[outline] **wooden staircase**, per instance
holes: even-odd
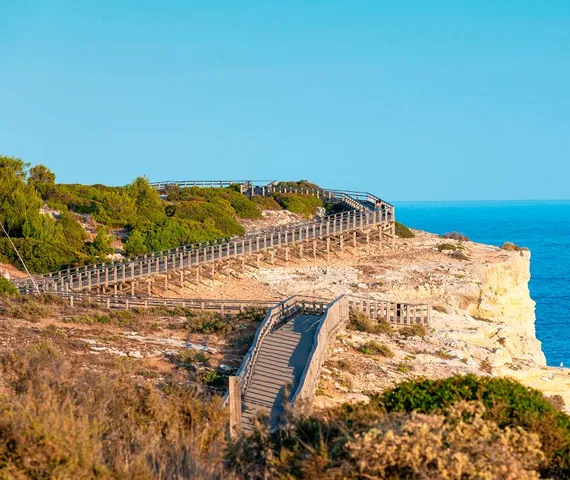
[[[246,431],[251,431],[257,414],[265,414],[269,416],[271,424],[275,424],[277,418],[283,411],[285,402],[289,400],[285,395],[289,396],[299,382],[308,359],[313,343],[315,330],[322,317],[317,315],[302,315],[293,318],[281,327],[268,334],[263,342],[253,370],[251,379],[244,394],[242,406],[242,428]]]

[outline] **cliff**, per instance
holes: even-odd
[[[427,337],[405,337],[399,333],[378,335],[351,330],[342,331],[330,346],[331,359],[323,370],[316,403],[321,406],[353,399],[366,399],[370,393],[392,386],[406,379],[423,377],[442,378],[457,373],[476,373],[482,375],[507,375],[551,395],[560,395],[570,405],[569,370],[547,367],[540,343],[535,334],[535,304],[530,295],[528,284],[530,277],[530,251],[505,251],[493,246],[444,239],[432,234],[416,231],[416,238],[397,240],[395,247],[374,245],[371,250],[346,248],[344,253],[336,252],[329,261],[293,258],[286,264],[282,262],[249,269],[244,273],[232,271],[219,278],[217,283],[208,291],[198,284],[178,293],[190,296],[200,295],[216,298],[282,298],[297,293],[332,298],[343,293],[365,294],[380,299],[398,299],[403,301],[429,303],[434,306],[432,324]],[[389,346],[395,354],[393,358],[368,356],[360,352],[360,346],[370,339]]]

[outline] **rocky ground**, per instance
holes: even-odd
[[[526,251],[509,251],[468,241],[447,240],[425,232],[415,231],[416,238],[398,239],[394,248],[387,245],[373,247],[369,255],[361,247],[332,255],[330,261],[295,259],[288,264],[265,265],[258,269],[251,267],[240,278],[220,277],[213,287],[196,286],[178,294],[192,296],[201,295],[214,298],[283,298],[297,293],[332,298],[344,293],[354,293],[378,298],[432,304],[434,308],[429,334],[425,337],[405,338],[398,334],[382,335],[346,330],[340,333],[330,348],[331,358],[323,371],[317,404],[321,406],[350,399],[365,399],[369,394],[407,379],[420,377],[439,378],[458,373],[475,373],[483,375],[507,375],[551,395],[560,395],[570,406],[570,369],[546,367],[544,356],[534,330],[534,305],[528,289],[530,253]],[[365,355],[359,351],[359,346],[370,339],[389,346],[395,354],[393,358]],[[354,367],[347,371],[346,364]]]

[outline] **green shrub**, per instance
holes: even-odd
[[[314,196],[306,194],[289,193],[285,194],[275,193],[271,196],[281,207],[294,213],[298,213],[307,217],[310,217],[316,214],[318,208],[323,206],[323,202],[318,198]]]
[[[322,191],[323,189],[319,186],[306,180],[299,180],[301,181],[293,182],[295,181],[279,182],[277,186],[282,187],[297,189],[312,189]]]
[[[24,261],[32,273],[46,273],[73,265],[78,259],[79,252],[74,252],[71,247],[60,243],[56,244],[29,238],[14,238],[13,241],[21,255]],[[22,268],[21,262],[9,242],[7,238],[0,238],[0,254],[8,259],[12,265]]]
[[[190,312],[187,314],[186,327],[190,333],[210,334],[214,333],[223,336],[227,336],[239,329],[239,324],[236,319],[229,315],[223,315],[219,313],[209,312]]]
[[[424,325],[418,324],[412,324],[414,325],[407,326],[400,329],[398,333],[403,336],[406,337],[418,336],[423,337],[428,334],[427,330]]]
[[[453,258],[464,261],[469,259],[468,258],[467,256],[462,250],[458,249],[454,251],[449,255]]]
[[[98,229],[95,239],[88,247],[89,253],[93,256],[105,256],[115,251],[111,244],[113,239],[113,237],[107,233],[107,230],[104,226]]]
[[[521,247],[511,242],[506,242],[500,247],[502,250],[511,251],[518,251],[516,252],[525,251],[529,249],[525,247]]]
[[[202,224],[203,227],[218,231],[218,237],[225,236],[241,235],[245,232],[244,228],[239,224],[234,217],[234,213],[226,208],[222,205],[201,200],[197,201],[185,201],[177,203],[177,208],[175,216],[177,218]]]
[[[415,236],[413,232],[406,226],[400,222],[396,221],[395,223],[395,227],[396,235],[397,236],[401,238],[414,238]]]
[[[459,241],[470,241],[469,237],[468,237],[463,234],[456,232],[448,232],[441,236],[442,238],[451,239]]]
[[[0,297],[9,297],[16,298],[20,297],[20,292],[12,282],[0,275]]]
[[[402,383],[395,388],[384,393],[379,400],[388,411],[413,411],[430,414],[440,410],[447,411],[458,401],[481,401],[486,409],[485,418],[494,421],[501,428],[519,426],[538,435],[542,444],[542,449],[546,456],[545,470],[559,474],[570,475],[570,417],[556,409],[539,391],[526,387],[515,381],[503,378],[478,377],[474,375],[456,376],[442,380],[426,380]]]
[[[438,245],[438,250],[441,251],[453,251],[457,250],[458,247],[452,244],[446,243]]]
[[[368,355],[378,355],[383,356],[389,358],[393,358],[394,354],[390,348],[390,347],[384,344],[380,344],[374,341],[368,341],[360,347],[361,352]]]
[[[373,320],[366,314],[358,310],[350,309],[349,314],[349,319],[348,328],[351,329],[374,334],[392,334],[394,331],[390,324],[385,319]]]
[[[245,196],[238,193],[236,197],[231,200],[231,205],[232,207],[240,218],[249,219],[254,219],[262,217],[261,211],[257,204]]]
[[[276,202],[274,198],[272,197],[263,196],[259,195],[252,196],[252,201],[258,205],[262,210],[281,210],[282,208],[280,204]]]

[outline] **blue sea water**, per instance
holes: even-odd
[[[570,368],[570,201],[511,201],[503,202],[395,202],[397,219],[410,227],[440,234],[456,231],[467,235],[471,240],[499,246],[508,240],[531,250],[531,273],[530,292],[536,303],[536,330],[549,365],[557,366],[562,362]]]

